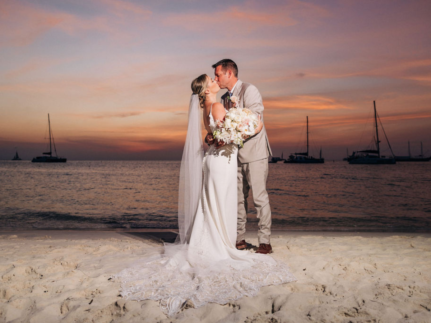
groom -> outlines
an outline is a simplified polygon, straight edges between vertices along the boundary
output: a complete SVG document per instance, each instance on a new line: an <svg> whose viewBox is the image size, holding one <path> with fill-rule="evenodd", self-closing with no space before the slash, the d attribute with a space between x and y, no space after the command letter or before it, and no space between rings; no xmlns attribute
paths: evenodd
<svg viewBox="0 0 431 323"><path fill-rule="evenodd" d="M245 239L247 216L247 199L251 188L253 199L259 221L259 230L258 235L259 243L259 247L256 252L264 254L272 253L272 248L270 243L271 225L271 212L266 185L268 173L268 156L272 154L269 144L265 128L264 126L261 132L245 141L243 147L238 150L238 170L237 174L238 186L238 204L237 237L236 247L241 250L246 248L247 245ZM229 59L224 59L211 66L215 69L215 80L221 88L229 90L221 98L226 109L230 108L230 98L235 95L239 100L239 107L246 108L261 116L261 120L263 123L263 113L264 107L262 103L262 98L257 88L253 84L245 83L238 79L238 68L235 62ZM212 134L208 133L206 139L208 143L214 142ZM216 142L217 147L221 147L224 143Z"/></svg>

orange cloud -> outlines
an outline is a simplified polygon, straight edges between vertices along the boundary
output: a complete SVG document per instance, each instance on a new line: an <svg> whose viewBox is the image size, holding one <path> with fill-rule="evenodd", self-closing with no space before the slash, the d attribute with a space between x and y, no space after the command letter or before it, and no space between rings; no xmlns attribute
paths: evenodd
<svg viewBox="0 0 431 323"><path fill-rule="evenodd" d="M19 67L8 71L4 75L5 78L16 78L24 76L33 72L43 70L50 67L55 66L62 65L60 64L68 63L74 60L74 58L56 59L35 58L31 58L31 59Z"/></svg>
<svg viewBox="0 0 431 323"><path fill-rule="evenodd" d="M144 19L148 18L152 13L150 10L145 9L141 6L135 3L121 0L99 0L100 3L105 4L110 12L124 19L131 19L130 13L133 16L139 16L139 18Z"/></svg>
<svg viewBox="0 0 431 323"><path fill-rule="evenodd" d="M266 109L272 109L295 110L325 110L346 109L350 108L338 102L333 98L321 96L303 95L296 95L294 96L282 97L278 97L264 98L263 102Z"/></svg>
<svg viewBox="0 0 431 323"><path fill-rule="evenodd" d="M292 70L292 72L287 75L264 79L264 82L271 83L293 80L298 78L317 79L344 79L356 77L376 77L411 80L420 82L425 85L431 85L431 59L407 60L405 59L401 60L396 58L383 62L374 62L366 61L353 64L349 61L342 63L337 62L335 66L330 64L320 67L314 67L311 69L302 67L299 71Z"/></svg>
<svg viewBox="0 0 431 323"><path fill-rule="evenodd" d="M158 68L158 60L154 62L143 64L135 64L120 72L109 76L73 76L65 75L60 78L57 77L46 80L42 79L0 84L0 92L27 94L32 94L49 95L52 97L56 95L72 95L76 99L76 92L81 97L102 99L115 97L119 95L142 93L149 92L156 93L170 87L175 87L182 82L189 82L187 75L159 75L152 77L145 77L148 72ZM10 76L19 75L32 69L42 67L39 63L30 62L19 69L6 73Z"/></svg>
<svg viewBox="0 0 431 323"><path fill-rule="evenodd" d="M17 1L7 1L0 1L1 24L0 22L0 45L10 44L14 46L24 46L31 43L42 34L54 27L59 25L65 17L61 15L54 15L43 10L35 8L32 8Z"/></svg>
<svg viewBox="0 0 431 323"><path fill-rule="evenodd" d="M143 114L147 112L138 112L134 111L132 112L127 112L111 113L107 113L95 115L77 114L68 114L73 117L87 118L96 119L115 118L124 118L142 115Z"/></svg>

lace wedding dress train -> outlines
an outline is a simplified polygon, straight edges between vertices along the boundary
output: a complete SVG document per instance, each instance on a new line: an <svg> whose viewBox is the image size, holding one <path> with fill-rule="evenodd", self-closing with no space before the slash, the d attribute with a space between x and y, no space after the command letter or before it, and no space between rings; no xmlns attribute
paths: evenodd
<svg viewBox="0 0 431 323"><path fill-rule="evenodd" d="M211 146L204 157L203 166L203 183L202 192L186 244L166 245L164 254L123 270L115 276L121 280L121 295L127 299L136 300L154 299L159 301L164 312L169 316L176 314L188 300L196 308L211 302L221 304L225 304L243 297L256 295L261 287L296 281L286 264L274 260L271 256L258 254L247 251L240 251L235 248L236 238L237 204L237 147L231 144L218 149ZM210 127L216 127L210 112Z"/></svg>

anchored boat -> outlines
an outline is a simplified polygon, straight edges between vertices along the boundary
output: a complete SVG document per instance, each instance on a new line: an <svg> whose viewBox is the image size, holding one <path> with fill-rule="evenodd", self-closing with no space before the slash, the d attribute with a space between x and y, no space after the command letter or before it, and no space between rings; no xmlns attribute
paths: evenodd
<svg viewBox="0 0 431 323"><path fill-rule="evenodd" d="M370 149L359 151L353 152L353 154L346 159L350 164L395 164L396 162L389 141L387 137L380 119L377 114L376 105L375 101L373 101L374 107L375 131L375 141L376 149ZM381 156L380 151L380 144L378 128L378 123L377 119L379 119L381 126L386 138L387 142L392 154L392 157Z"/></svg>
<svg viewBox="0 0 431 323"><path fill-rule="evenodd" d="M305 152L295 153L290 155L287 160L284 161L284 163L324 163L324 158L322 158L322 151L320 148L320 157L318 158L313 157L309 155L309 132L308 119L308 115L306 118L306 126L307 146L307 151Z"/></svg>
<svg viewBox="0 0 431 323"><path fill-rule="evenodd" d="M397 161L404 162L420 162L429 161L431 160L431 156L429 157L425 157L423 153L423 146L421 141L421 154L417 156L411 156L410 143L409 141L408 143L408 156L395 156L395 160Z"/></svg>
<svg viewBox="0 0 431 323"><path fill-rule="evenodd" d="M16 149L16 153L12 160L14 161L18 160L22 160L19 156L17 151Z"/></svg>
<svg viewBox="0 0 431 323"><path fill-rule="evenodd" d="M279 161L283 162L284 161L283 154L282 152L281 158L279 157L273 157L275 156L271 157L271 159L267 162L270 163L277 163Z"/></svg>
<svg viewBox="0 0 431 323"><path fill-rule="evenodd" d="M52 134L50 123L50 117L48 113L49 136L49 152L45 152L42 154L46 156L39 156L32 159L32 162L57 163L64 163L68 160L66 158L58 157L57 154L53 133ZM54 145L55 156L53 156L52 151L52 145Z"/></svg>

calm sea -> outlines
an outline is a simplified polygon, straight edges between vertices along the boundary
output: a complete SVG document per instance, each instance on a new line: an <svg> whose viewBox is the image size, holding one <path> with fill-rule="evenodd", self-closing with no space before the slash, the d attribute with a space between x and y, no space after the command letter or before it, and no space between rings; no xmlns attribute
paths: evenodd
<svg viewBox="0 0 431 323"><path fill-rule="evenodd" d="M155 228L173 229L177 227L176 220L179 170L180 162L164 161L69 161L65 164L34 164L28 161L0 161L0 228L9 230L28 229L132 229ZM417 163L399 163L395 165L350 165L345 162L328 162L320 165L269 164L268 188L273 215L273 228L287 230L393 231L416 232L431 232L431 162ZM256 227L256 213L253 207L249 215L249 228Z"/></svg>

